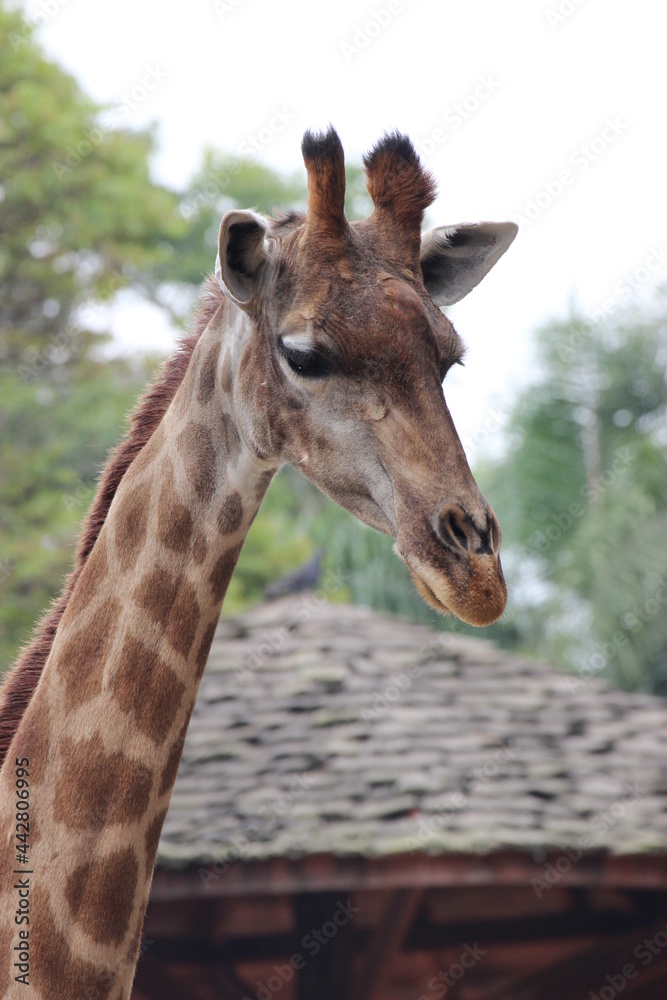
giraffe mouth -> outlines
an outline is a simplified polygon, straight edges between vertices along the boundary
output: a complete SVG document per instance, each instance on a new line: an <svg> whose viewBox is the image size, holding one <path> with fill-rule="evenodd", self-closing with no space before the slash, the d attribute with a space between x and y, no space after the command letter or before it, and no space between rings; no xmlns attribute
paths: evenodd
<svg viewBox="0 0 667 1000"><path fill-rule="evenodd" d="M451 608L438 596L433 588L426 580L423 574L415 564L408 554L401 551L397 544L394 544L394 550L399 557L405 564L409 570L416 588L421 597L432 607L442 615L448 615L453 613Z"/></svg>
<svg viewBox="0 0 667 1000"><path fill-rule="evenodd" d="M412 568L408 567L409 568L416 588L422 598L431 606L442 615L447 615L452 614L451 610L439 599L431 588L422 578L418 576Z"/></svg>
<svg viewBox="0 0 667 1000"><path fill-rule="evenodd" d="M436 569L408 553L403 553L396 544L393 549L408 567L416 588L421 597L440 614L454 616L464 622L477 627L490 625L502 615L506 605L507 591L499 562L494 565L476 566L470 564L463 578L456 580L456 576L440 568Z"/></svg>

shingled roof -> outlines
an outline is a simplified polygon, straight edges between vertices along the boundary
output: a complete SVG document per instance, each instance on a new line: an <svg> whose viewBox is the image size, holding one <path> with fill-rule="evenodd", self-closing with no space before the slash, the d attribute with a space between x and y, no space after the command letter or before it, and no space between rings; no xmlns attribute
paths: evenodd
<svg viewBox="0 0 667 1000"><path fill-rule="evenodd" d="M320 852L371 857L406 854L487 853L500 849L528 851L538 860L541 849L568 846L618 854L664 851L667 840L667 704L654 698L615 690L595 679L574 678L494 647L491 643L408 624L363 608L323 602L310 593L253 608L237 618L220 620L189 731L159 850L158 867L184 867L203 860L242 856L246 859L297 858Z"/></svg>

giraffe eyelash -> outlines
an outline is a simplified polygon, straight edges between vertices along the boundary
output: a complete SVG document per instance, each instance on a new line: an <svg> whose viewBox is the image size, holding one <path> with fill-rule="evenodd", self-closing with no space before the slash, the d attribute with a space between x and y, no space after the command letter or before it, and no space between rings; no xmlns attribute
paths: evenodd
<svg viewBox="0 0 667 1000"><path fill-rule="evenodd" d="M279 344L281 353L292 371L299 376L311 378L318 378L328 376L333 370L333 366L318 350L298 348L286 345L282 340Z"/></svg>

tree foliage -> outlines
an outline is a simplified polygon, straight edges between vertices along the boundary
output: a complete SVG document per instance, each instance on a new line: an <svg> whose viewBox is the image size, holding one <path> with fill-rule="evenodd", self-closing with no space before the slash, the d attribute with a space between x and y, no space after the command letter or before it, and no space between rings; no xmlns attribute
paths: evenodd
<svg viewBox="0 0 667 1000"><path fill-rule="evenodd" d="M144 269L170 257L170 244L184 230L175 195L149 179L148 159L153 146L150 134L100 128L101 110L85 97L71 77L44 58L20 12L0 6L0 319L0 626L0 654L5 664L29 634L32 623L56 593L69 566L78 525L93 494L96 475L108 449L122 431L124 416L149 372L142 359L103 361L100 350L104 343L103 303Z"/></svg>
<svg viewBox="0 0 667 1000"><path fill-rule="evenodd" d="M537 339L542 376L539 382L523 392L516 403L509 425L509 446L502 460L484 470L481 478L491 494L502 525L510 568L515 581L514 618L524 645L552 656L584 676L601 671L626 686L667 692L667 452L666 418L667 303L662 292L651 306L620 311L594 324L575 314L540 331Z"/></svg>
<svg viewBox="0 0 667 1000"><path fill-rule="evenodd" d="M174 194L149 180L148 158L153 148L152 135L104 127L103 110L88 100L71 77L43 57L20 13L0 7L0 196L0 359L26 375L63 377L67 361L75 361L100 341L86 323L84 306L106 300L119 288L130 283L141 270L173 259L173 243L185 229Z"/></svg>

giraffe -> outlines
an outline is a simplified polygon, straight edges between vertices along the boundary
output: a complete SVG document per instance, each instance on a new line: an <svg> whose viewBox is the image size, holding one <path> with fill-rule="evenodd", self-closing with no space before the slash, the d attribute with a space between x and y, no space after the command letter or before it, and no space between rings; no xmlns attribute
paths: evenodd
<svg viewBox="0 0 667 1000"><path fill-rule="evenodd" d="M392 537L426 602L473 624L486 625L501 616L506 603L498 522L473 479L443 395L442 383L448 369L461 360L462 343L440 307L462 298L494 265L517 234L513 223L485 223L421 231L424 210L435 198L435 185L406 136L387 133L363 159L373 214L350 224L344 215L344 155L339 137L331 127L324 134L305 133L302 148L308 183L308 211L271 219L250 211L232 210L221 219L216 272L206 283L198 325L141 403L127 441L111 456L83 533L73 576L3 688L0 710L0 751L6 754L0 777L0 996L79 1000L128 1000L157 849L189 722L225 593L249 528L277 468L288 462L357 518ZM29 924L17 924L22 875L15 847L16 769L26 759L29 784ZM29 980L18 981L16 952L29 953Z"/></svg>

